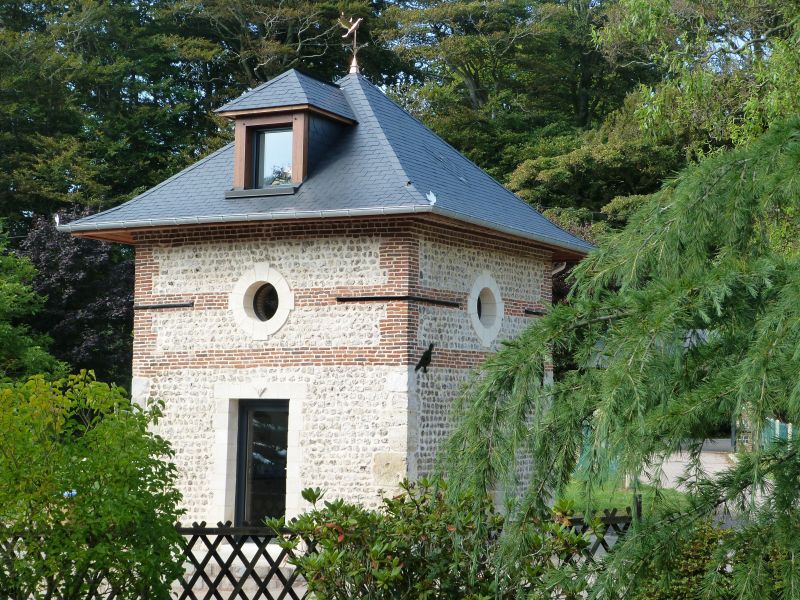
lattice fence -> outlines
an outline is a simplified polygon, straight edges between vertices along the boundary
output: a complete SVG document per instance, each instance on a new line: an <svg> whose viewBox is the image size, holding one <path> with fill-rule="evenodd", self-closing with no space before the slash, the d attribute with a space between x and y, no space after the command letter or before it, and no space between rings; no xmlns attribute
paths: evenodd
<svg viewBox="0 0 800 600"><path fill-rule="evenodd" d="M617 509L604 510L600 520L605 529L602 535L591 534L591 544L582 552L586 560L593 561L610 551L619 538L623 537L630 527L633 521L631 509L627 508L621 515ZM590 531L591 523L583 517L572 517L570 521L570 526L575 532L584 534Z"/></svg>
<svg viewBox="0 0 800 600"><path fill-rule="evenodd" d="M258 527L235 528L229 523L220 523L214 529L202 523L189 528L179 528L180 532L188 538L186 553L188 574L172 587L179 600L238 599L242 600L273 599L303 599L306 594L305 582L288 562L290 554L274 542L275 534L270 530ZM583 552L585 560L593 561L610 551L619 538L623 537L633 522L632 510L628 508L623 513L616 509L604 510L599 520L602 525L603 535L591 534L591 543ZM582 516L569 519L571 529L577 533L585 534L591 530L593 524ZM641 511L639 500L633 511Z"/></svg>
<svg viewBox="0 0 800 600"><path fill-rule="evenodd" d="M288 561L291 553L276 543L276 534L271 530L261 527L233 527L231 523L218 523L216 527L208 527L205 522L186 528L179 527L179 532L188 539L184 554L186 561L186 574L173 587L173 594L180 600L206 600L226 598L238 598L242 600L275 599L285 599L300 600L306 596L305 581Z"/></svg>

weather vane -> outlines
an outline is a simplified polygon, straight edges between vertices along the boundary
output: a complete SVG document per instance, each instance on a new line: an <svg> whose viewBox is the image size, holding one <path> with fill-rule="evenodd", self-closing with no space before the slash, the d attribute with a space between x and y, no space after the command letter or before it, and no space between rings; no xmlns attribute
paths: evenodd
<svg viewBox="0 0 800 600"><path fill-rule="evenodd" d="M353 45L352 50L353 56L349 72L352 73L359 73L359 68L357 62L357 53L360 48L357 43L357 32L359 27L363 20L360 16L355 22L352 17L347 22L345 19L344 13L342 13L339 19L340 26L346 30L346 33L341 37L346 38L352 34L353 40Z"/></svg>

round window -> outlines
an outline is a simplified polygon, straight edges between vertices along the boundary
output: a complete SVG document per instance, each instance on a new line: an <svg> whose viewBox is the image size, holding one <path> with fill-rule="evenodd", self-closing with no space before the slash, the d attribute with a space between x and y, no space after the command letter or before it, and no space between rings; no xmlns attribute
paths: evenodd
<svg viewBox="0 0 800 600"><path fill-rule="evenodd" d="M253 297L253 310L257 318L261 321L267 321L273 318L278 310L279 304L279 296L275 287L271 283L267 283L258 288Z"/></svg>
<svg viewBox="0 0 800 600"><path fill-rule="evenodd" d="M504 308L499 288L496 282L489 273L484 271L478 275L468 296L467 311L476 334L482 346L489 347L496 339L500 331L504 312Z"/></svg>
<svg viewBox="0 0 800 600"><path fill-rule="evenodd" d="M229 307L237 324L248 334L258 340L265 340L275 333L286 323L290 313L294 308L294 296L285 278L277 270L265 263L256 263L243 274L237 282L229 298Z"/></svg>

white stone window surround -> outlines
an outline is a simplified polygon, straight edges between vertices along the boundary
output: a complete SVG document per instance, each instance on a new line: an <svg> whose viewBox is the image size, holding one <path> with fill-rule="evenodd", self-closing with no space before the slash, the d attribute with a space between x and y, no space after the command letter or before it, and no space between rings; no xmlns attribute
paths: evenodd
<svg viewBox="0 0 800 600"><path fill-rule="evenodd" d="M212 455L212 470L211 474L212 502L210 513L223 521L234 520L235 512L239 411L239 400L289 400L289 411L287 441L286 518L290 519L302 513L300 466L302 461L302 446L303 414L302 409L307 393L306 384L278 382L267 380L255 380L247 383L218 383L214 385L214 413L213 418L214 440Z"/></svg>
<svg viewBox="0 0 800 600"><path fill-rule="evenodd" d="M476 278L469 293L467 301L467 309L471 323L482 345L487 348L494 342L500 331L504 314L504 305L498 284L488 271L482 271ZM478 314L478 302L480 298L482 307L481 315Z"/></svg>
<svg viewBox="0 0 800 600"><path fill-rule="evenodd" d="M290 313L294 308L294 296L287 281L281 273L267 263L263 262L255 264L245 271L234 286L229 298L229 307L237 324L249 335L256 340L265 340L278 331L286 322ZM266 283L272 284L277 292L279 301L276 313L268 320L262 321L257 317L253 308L253 300L256 293Z"/></svg>

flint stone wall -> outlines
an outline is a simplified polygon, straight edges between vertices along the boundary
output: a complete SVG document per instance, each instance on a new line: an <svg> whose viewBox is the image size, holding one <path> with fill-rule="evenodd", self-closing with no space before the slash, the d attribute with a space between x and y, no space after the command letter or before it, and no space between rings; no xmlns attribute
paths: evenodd
<svg viewBox="0 0 800 600"><path fill-rule="evenodd" d="M398 219L315 223L206 226L143 234L137 238L136 305L193 301L193 308L135 311L134 396L140 403L156 398L166 401L166 413L157 430L174 444L188 522L232 520L238 400L289 398L290 420L287 484L287 513L290 517L306 508L298 494L303 487L322 487L329 498L338 497L376 507L381 493L394 493L399 479L430 473L438 445L450 429L449 406L470 372L500 341L517 335L530 321L523 308L546 307L550 299L551 253L528 245L449 225ZM255 340L237 324L229 304L233 287L256 264L280 271L293 293L294 307L283 326L265 340ZM506 310L497 340L485 347L470 322L467 297L478 273L489 272L497 282ZM337 296L426 296L460 303L458 309L407 300L339 302ZM414 373L414 365L431 341L437 345L429 372Z"/></svg>

